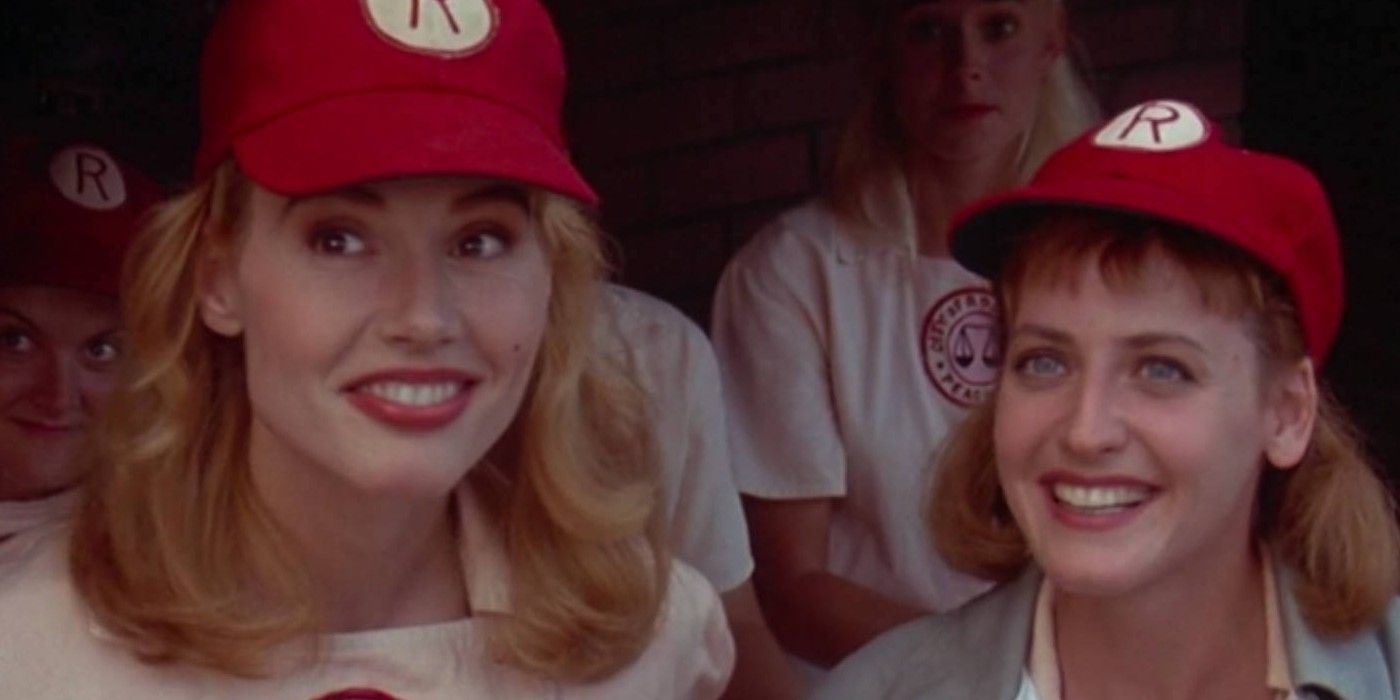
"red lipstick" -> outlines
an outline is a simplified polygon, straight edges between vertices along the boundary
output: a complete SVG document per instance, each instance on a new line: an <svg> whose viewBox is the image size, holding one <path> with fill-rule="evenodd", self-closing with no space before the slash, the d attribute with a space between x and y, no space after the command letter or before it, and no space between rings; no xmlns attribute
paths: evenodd
<svg viewBox="0 0 1400 700"><path fill-rule="evenodd" d="M459 416L468 404L476 378L462 371L446 369L404 369L381 371L359 378L346 387L345 391L350 402L363 413L379 422L401 429L423 431L435 430L451 423Z"/></svg>

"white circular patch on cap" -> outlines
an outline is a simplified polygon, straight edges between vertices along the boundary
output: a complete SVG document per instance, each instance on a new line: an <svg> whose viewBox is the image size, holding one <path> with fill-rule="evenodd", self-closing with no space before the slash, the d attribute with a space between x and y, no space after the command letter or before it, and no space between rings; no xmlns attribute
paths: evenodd
<svg viewBox="0 0 1400 700"><path fill-rule="evenodd" d="M109 210L120 206L126 201L127 195L125 183L119 167L111 156L103 150L92 146L80 145L66 148L57 153L50 162L49 173L52 183L65 198L82 207L95 210Z"/></svg>
<svg viewBox="0 0 1400 700"><path fill-rule="evenodd" d="M368 19L381 35L404 49L443 56L457 56L472 52L485 45L495 35L499 17L491 0L362 0Z"/></svg>
<svg viewBox="0 0 1400 700"><path fill-rule="evenodd" d="M1205 141L1209 131L1208 122L1195 107L1184 102L1169 100L1156 100L1143 103L1118 115L1098 132L1093 139L1095 145L1110 148L1159 152L1179 150L1192 147Z"/></svg>

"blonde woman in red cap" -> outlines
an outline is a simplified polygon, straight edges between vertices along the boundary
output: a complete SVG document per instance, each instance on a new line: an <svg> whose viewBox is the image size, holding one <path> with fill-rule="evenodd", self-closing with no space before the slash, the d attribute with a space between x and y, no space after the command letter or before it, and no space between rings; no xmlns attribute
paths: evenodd
<svg viewBox="0 0 1400 700"><path fill-rule="evenodd" d="M1400 697L1400 546L1393 503L1352 426L1316 375L1342 318L1343 282L1338 238L1323 190L1309 171L1288 160L1229 147L1193 106L1160 99L1134 107L1053 156L1028 187L976 204L955 218L952 250L956 259L996 280L1006 316L1007 363L992 400L972 414L951 445L930 509L932 528L943 555L962 570L1001 582L999 588L951 614L910 623L877 640L839 667L818 697L1020 700L1134 698L1395 700Z"/></svg>
<svg viewBox="0 0 1400 700"><path fill-rule="evenodd" d="M117 302L117 281L122 257L144 211L159 199L159 190L136 170L114 159L106 150L87 142L28 139L8 143L0 183L0 413L0 558L4 557L4 542L19 533L67 516L77 495L72 488L82 476L77 457L115 381L122 342Z"/></svg>
<svg viewBox="0 0 1400 700"><path fill-rule="evenodd" d="M207 41L202 69L202 138L192 190L168 203L136 246L123 296L133 375L114 392L112 418L101 430L88 496L73 526L32 534L29 556L0 575L0 697L323 698L714 698L723 690L734 650L715 591L693 569L668 557L658 516L653 444L634 385L592 350L602 264L598 233L583 211L596 198L568 161L557 123L565 71L560 47L544 8L532 0L230 0Z"/></svg>

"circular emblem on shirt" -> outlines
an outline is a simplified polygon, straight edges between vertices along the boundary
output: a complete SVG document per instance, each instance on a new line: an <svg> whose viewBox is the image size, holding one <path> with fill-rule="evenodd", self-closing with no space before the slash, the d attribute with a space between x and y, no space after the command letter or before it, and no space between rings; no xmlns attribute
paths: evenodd
<svg viewBox="0 0 1400 700"><path fill-rule="evenodd" d="M1099 130L1093 140L1095 145L1112 149L1157 152L1180 150L1192 147L1205 141L1209 132L1208 122L1192 105L1173 100L1153 100L1136 106L1120 114Z"/></svg>
<svg viewBox="0 0 1400 700"><path fill-rule="evenodd" d="M75 145L63 149L53 156L49 165L49 173L52 184L65 198L81 207L94 210L109 210L121 206L127 199L126 187L120 168L107 152L97 147L85 145Z"/></svg>
<svg viewBox="0 0 1400 700"><path fill-rule="evenodd" d="M444 57L457 57L471 53L483 47L495 36L499 23L499 14L492 0L362 0L366 16L379 35L399 47L411 51Z"/></svg>
<svg viewBox="0 0 1400 700"><path fill-rule="evenodd" d="M950 401L962 407L970 407L983 401L992 389L1002 362L1001 334L999 328L999 316L994 295L986 288L962 288L949 293L935 303L925 316L921 335L922 353L926 374L939 392Z"/></svg>

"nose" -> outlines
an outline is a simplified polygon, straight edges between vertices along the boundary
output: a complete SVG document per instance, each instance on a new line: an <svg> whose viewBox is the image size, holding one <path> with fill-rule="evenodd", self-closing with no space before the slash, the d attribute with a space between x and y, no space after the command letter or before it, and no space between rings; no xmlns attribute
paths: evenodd
<svg viewBox="0 0 1400 700"><path fill-rule="evenodd" d="M83 389L81 381L81 371L76 362L52 353L46 356L36 382L29 396L31 403L49 417L62 418L75 413L83 404Z"/></svg>
<svg viewBox="0 0 1400 700"><path fill-rule="evenodd" d="M381 328L382 336L390 343L418 351L432 349L452 342L460 331L457 315L453 309L451 283L445 271L431 261L405 261L388 272L391 277Z"/></svg>
<svg viewBox="0 0 1400 700"><path fill-rule="evenodd" d="M1126 444L1128 432L1121 415L1115 388L1110 381L1090 376L1083 378L1074 389L1071 410L1062 433L1062 443L1065 451L1083 461L1090 462L1120 450Z"/></svg>
<svg viewBox="0 0 1400 700"><path fill-rule="evenodd" d="M982 82L986 76L986 68L987 48L981 38L975 25L965 24L955 35L954 40L948 42L948 64L963 86Z"/></svg>

